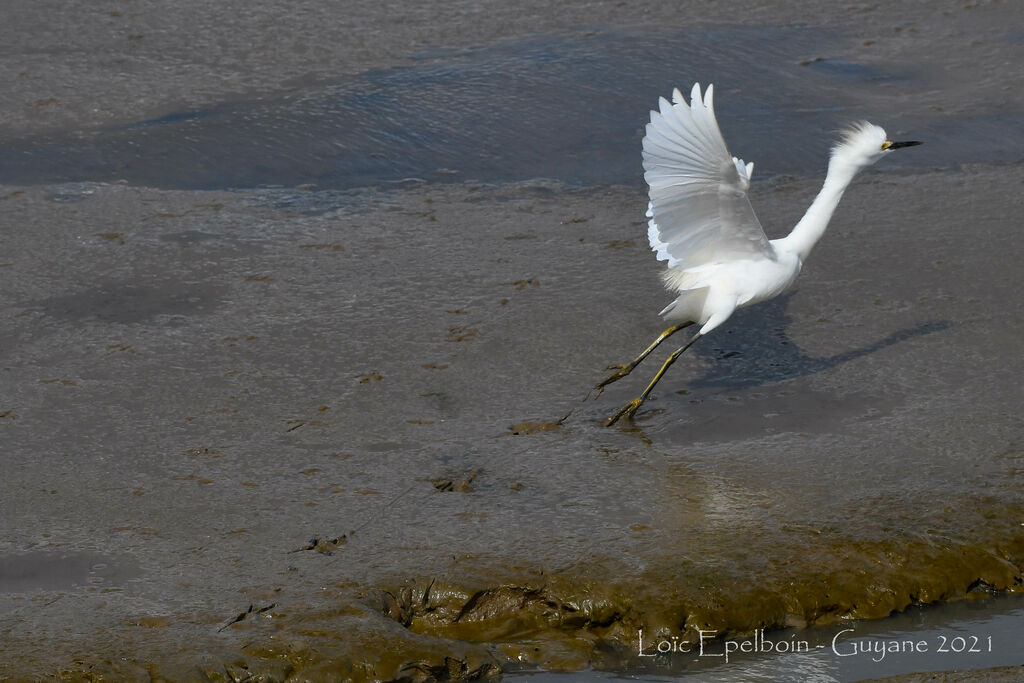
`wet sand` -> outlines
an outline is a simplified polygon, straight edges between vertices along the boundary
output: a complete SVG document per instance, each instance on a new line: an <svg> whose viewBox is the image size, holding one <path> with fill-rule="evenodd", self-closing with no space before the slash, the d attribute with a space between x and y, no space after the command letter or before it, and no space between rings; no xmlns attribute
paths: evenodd
<svg viewBox="0 0 1024 683"><path fill-rule="evenodd" d="M745 17L703 16L723 37L761 35L761 52L701 65L722 88L719 112L734 152L758 163L751 200L773 238L794 222L817 190L830 128L864 115L903 133L923 128L921 155L870 170L855 182L791 295L741 313L674 367L631 427L605 430L600 421L643 388L660 356L594 400L580 401L608 365L629 360L662 328L655 314L668 300L645 242L638 141L650 95L695 78L681 68L562 99L557 83L608 51L629 75L648 73L653 51L626 52L630 35L689 35L667 30L668 5L638 16L613 5L525 17L513 27L499 9L480 22L459 2L447 9L473 28L464 39L449 38L443 13L395 21L368 7L345 18L363 33L304 4L287 15L303 45L256 39L275 7L227 16L183 14L157 32L152 5L135 3L83 17L51 9L42 43L57 46L64 26L79 25L78 48L36 55L12 37L24 66L2 111L0 309L2 468L0 582L1 676L200 678L470 678L519 669L636 669L635 634L685 638L703 629L723 636L886 616L909 606L1019 590L1024 562L1021 485L1019 240L1015 240L1024 172L1019 165L1021 21L1009 7L921 3L896 13L758 8ZM392 103L419 81L433 97L428 124L443 117L448 96L478 138L489 106L449 84L461 73L486 74L521 51L555 65L522 87L520 105L525 127L484 150L452 135L433 157L431 129L401 117L321 146L322 132L373 109L360 92ZM580 136L563 144L583 151L566 163L542 164L545 145L514 144L549 113L564 138L573 120L554 115L581 99ZM402 130L400 161L365 164ZM190 53L167 51L192 26L199 27ZM625 93L601 116L586 113L615 88ZM115 29L126 41L104 53L99 39ZM363 37L340 46L330 31ZM294 155L274 140L287 130Z"/></svg>

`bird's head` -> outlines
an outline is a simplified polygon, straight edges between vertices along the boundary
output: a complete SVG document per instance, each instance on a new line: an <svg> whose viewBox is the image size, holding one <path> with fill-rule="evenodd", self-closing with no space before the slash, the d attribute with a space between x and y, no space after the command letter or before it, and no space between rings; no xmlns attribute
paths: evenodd
<svg viewBox="0 0 1024 683"><path fill-rule="evenodd" d="M866 122L860 122L845 131L841 139L832 149L832 159L852 164L859 167L873 164L894 150L921 144L917 141L896 142L889 140L884 129L876 125Z"/></svg>

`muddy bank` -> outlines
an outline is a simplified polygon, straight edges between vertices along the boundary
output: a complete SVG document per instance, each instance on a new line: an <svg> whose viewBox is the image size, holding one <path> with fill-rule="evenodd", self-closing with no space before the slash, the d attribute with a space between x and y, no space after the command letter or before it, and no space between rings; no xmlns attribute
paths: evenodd
<svg viewBox="0 0 1024 683"><path fill-rule="evenodd" d="M851 619L874 619L933 600L985 599L995 591L1018 590L1024 541L1019 534L1012 546L986 552L976 548L898 543L870 548L852 541L830 549L810 542L815 563L787 563L783 570L764 573L764 586L753 587L739 578L693 580L693 566L672 566L627 578L618 572L552 573L520 567L485 576L478 566L470 585L455 585L436 578L406 581L401 586L367 591L331 587L316 595L292 596L284 603L254 604L219 627L230 629L234 649L211 642L154 661L125 663L93 658L61 670L66 680L81 680L101 672L129 677L153 674L178 680L238 680L250 675L265 680L321 679L426 681L499 679L502 672L599 670L663 676L686 672L698 661L692 654L701 646L704 658L723 657L721 643L761 638L792 645L801 641L801 628ZM676 649L657 655L659 643L692 648L689 657ZM1001 633L994 646L1004 654L1016 646ZM821 566L842 566L843 576L825 575ZM950 680L986 680L982 674L967 674ZM186 655L203 652L199 662ZM447 572L465 581L466 573ZM781 548L779 554L793 555L792 549Z"/></svg>
<svg viewBox="0 0 1024 683"><path fill-rule="evenodd" d="M1019 589L1021 575L1019 365L1015 243L1003 218L1023 178L1015 168L971 168L910 176L878 170L858 181L793 296L747 312L677 367L630 429L603 429L600 420L640 389L654 366L581 403L607 363L625 360L661 328L653 315L665 298L644 246L622 238L623 225L641 226L642 192L631 188L572 190L548 182L487 186L423 186L388 192L168 192L101 183L5 189L6 219L31 228L5 255L4 339L7 551L37 565L69 549L91 549L80 570L4 588L5 647L19 654L14 674L149 670L180 679L243 665L254 671L385 677L439 667L490 676L501 667L630 667L636 632L682 637L698 628L729 633L886 615L909 605ZM776 225L816 191L816 181L781 178L757 185L754 200L765 224Z"/></svg>
<svg viewBox="0 0 1024 683"><path fill-rule="evenodd" d="M102 6L88 16L44 4L13 11L0 29L13 47L0 114L0 436L3 453L0 481L0 677L216 678L487 678L521 667L659 672L636 652L636 636L685 639L707 629L725 636L883 616L911 605L1021 590L1022 557L1019 262L1021 94L1019 14L1001 4L903 3L896 10L760 3L739 19L717 5L681 22L677 6L590 5L528 12L460 2L395 18L379 3L333 18L312 4L182 9L166 15L144 2ZM638 137L653 96L696 79L715 81L732 151L758 163L751 199L772 238L791 227L817 191L832 128L862 116L928 141L895 163L871 169L853 184L792 294L739 314L675 365L631 426L604 430L600 422L644 387L662 355L589 402L581 400L612 364L629 360L663 328L655 313L668 302L645 238ZM399 108L418 94L423 115Z"/></svg>

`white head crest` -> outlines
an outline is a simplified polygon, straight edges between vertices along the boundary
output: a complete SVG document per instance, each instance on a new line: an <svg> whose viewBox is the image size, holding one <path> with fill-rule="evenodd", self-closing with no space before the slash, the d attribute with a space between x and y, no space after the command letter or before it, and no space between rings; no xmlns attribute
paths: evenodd
<svg viewBox="0 0 1024 683"><path fill-rule="evenodd" d="M850 161L859 165L872 164L885 155L891 145L888 141L885 130L879 126L870 123L866 121L861 121L842 132L842 138L833 146L831 154L832 158Z"/></svg>

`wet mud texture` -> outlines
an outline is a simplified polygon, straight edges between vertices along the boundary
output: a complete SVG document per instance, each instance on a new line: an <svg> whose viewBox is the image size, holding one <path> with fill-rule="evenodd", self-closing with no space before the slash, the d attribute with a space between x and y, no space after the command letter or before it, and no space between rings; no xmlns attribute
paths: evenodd
<svg viewBox="0 0 1024 683"><path fill-rule="evenodd" d="M7 219L37 230L6 255L4 334L7 556L15 563L59 567L58 552L91 548L76 565L4 583L5 646L20 653L16 674L62 670L70 677L152 670L172 678L242 674L374 677L493 676L505 668L635 667L635 633L681 636L698 628L729 634L887 615L906 606L1019 589L1024 557L1020 499L1021 445L1017 396L1019 315L1012 264L1018 257L1004 218L1024 177L1013 168L970 168L913 175L877 173L859 181L792 297L746 312L674 368L631 427L602 429L605 414L641 388L657 359L595 400L580 401L610 361L624 360L661 328L651 314L665 300L645 249L619 240L643 196L633 189L574 190L544 182L498 186L430 186L397 191L180 193L103 184L6 189L3 201ZM817 183L786 178L754 188L762 219L809 200ZM960 201L964 188L988 191L1001 202Z"/></svg>
<svg viewBox="0 0 1024 683"><path fill-rule="evenodd" d="M131 29L111 56L95 50L107 27L153 19L145 2L80 19L52 10L51 26L76 25L81 50L19 51L2 131L6 150L47 152L23 167L8 156L0 192L0 431L3 447L0 505L0 675L235 680L488 678L518 667L635 669L635 630L666 637L713 629L724 635L887 615L906 606L1022 589L1022 475L1020 239L1024 171L1010 163L1021 118L1018 14L1000 5L903 4L901 14L845 9L836 28L832 5L805 3L799 56L769 31L761 72L739 57L700 63L710 79L682 67L610 104L619 114L644 101L630 125L637 150L649 93L697 79L732 83L744 136L732 151L758 163L751 200L772 238L795 223L819 187L829 135L799 145L819 111L829 127L853 115L927 128L921 155L867 172L853 184L791 295L740 313L678 361L630 426L604 430L602 420L641 390L664 356L658 353L596 400L581 401L610 364L629 361L664 327L655 315L669 300L646 244L640 171L581 177L578 167L620 158L617 118L576 144L610 153L531 173L527 153L507 178L473 155L456 155L455 177L432 183L356 173L296 186L309 158L273 160L243 183L221 170L190 186L187 154L160 173L152 155L127 149L190 130L239 151L249 135L328 119L330 97L355 85L407 83L391 68L429 62L428 85L445 96L445 74L490 68L539 24L586 33L571 14L524 19L520 35L500 14L471 37L492 50L445 43L445 16L419 16L393 29L408 45L446 48L415 60L367 34L336 79L272 50L252 61L237 40L268 8L219 23L172 19L169 34ZM676 5L628 21L604 5L586 20L625 26L608 45L623 50L623 35L666 22ZM167 79L160 45L196 25L195 57L179 53ZM558 37L567 52L535 50L561 69L601 52ZM100 171L70 163L93 143L114 161ZM798 21L766 2L738 21ZM544 76L522 91L550 107L559 93ZM101 107L90 83L124 72ZM420 136L409 134L417 164L431 161ZM762 109L745 112L767 85L775 92ZM27 94L60 86L58 94L30 100ZM652 63L650 51L623 65Z"/></svg>

